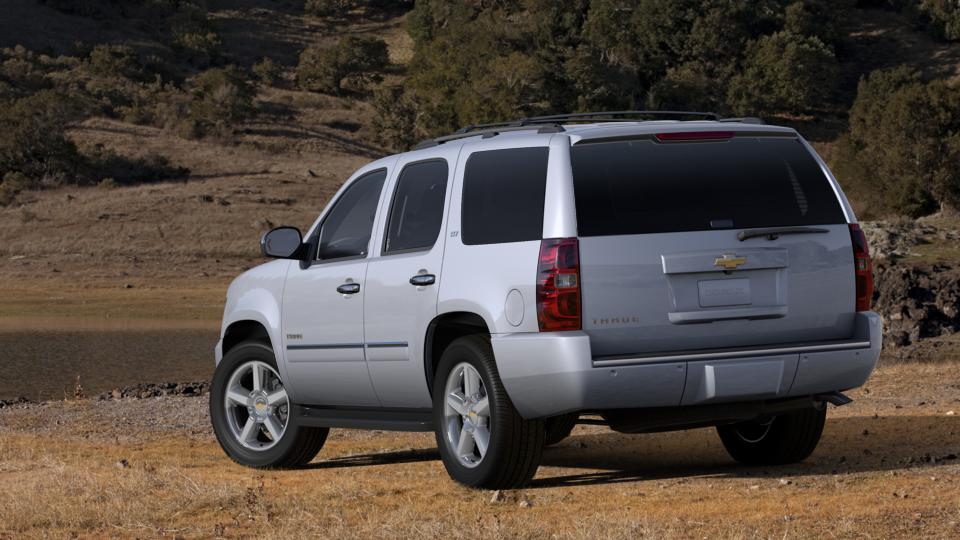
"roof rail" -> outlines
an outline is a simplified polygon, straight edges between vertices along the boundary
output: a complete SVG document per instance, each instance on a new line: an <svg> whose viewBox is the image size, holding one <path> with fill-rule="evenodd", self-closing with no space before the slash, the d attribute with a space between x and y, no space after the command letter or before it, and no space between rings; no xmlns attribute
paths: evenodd
<svg viewBox="0 0 960 540"><path fill-rule="evenodd" d="M720 120L720 116L716 113L712 112L678 111L662 110L626 110L622 111L607 111L576 113L552 115L524 118L517 121L522 125L534 123L549 123L569 121L584 121L594 119L603 119L619 121L636 121L624 117L647 116L675 118L694 117L712 120Z"/></svg>
<svg viewBox="0 0 960 540"><path fill-rule="evenodd" d="M502 132L506 132L528 130L537 130L538 133L556 133L565 131L561 125L557 124L542 124L520 125L515 122L509 122L505 123L500 123L473 125L466 126L449 135L424 140L417 144L413 149L416 150L427 148L439 145L449 141L471 137L480 136L487 138L495 136Z"/></svg>
<svg viewBox="0 0 960 540"><path fill-rule="evenodd" d="M754 124L765 125L766 123L762 118L756 117L731 117L729 118L722 118L717 120L720 122L726 122L739 123Z"/></svg>
<svg viewBox="0 0 960 540"><path fill-rule="evenodd" d="M629 117L645 116L673 118L677 119L688 118L696 118L721 121L721 117L717 113L709 112L642 110L627 110L623 111L610 111L575 113L528 117L506 122L478 124L471 124L463 127L448 135L422 141L414 147L415 150L432 147L449 141L481 135L485 138L495 136L502 132L538 129L538 133L553 133L565 131L561 123L600 120L611 122L632 122L637 120Z"/></svg>

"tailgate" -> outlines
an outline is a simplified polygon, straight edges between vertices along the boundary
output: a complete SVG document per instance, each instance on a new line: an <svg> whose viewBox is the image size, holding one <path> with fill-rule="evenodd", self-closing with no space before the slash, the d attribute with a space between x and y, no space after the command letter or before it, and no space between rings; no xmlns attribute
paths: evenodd
<svg viewBox="0 0 960 540"><path fill-rule="evenodd" d="M829 225L829 233L782 237L775 241L757 240L763 246L747 247L730 231L580 238L584 330L591 336L593 355L602 356L817 341L848 338L853 330L855 296L849 233L846 225ZM733 270L717 265L721 264L741 263Z"/></svg>
<svg viewBox="0 0 960 540"><path fill-rule="evenodd" d="M723 139L663 143L655 138L574 145L572 155L580 243L583 328L590 336L594 356L612 356L846 339L852 334L855 314L855 287L850 233L838 197L818 163L796 136L721 135ZM758 235L741 239L742 232L791 227L796 234Z"/></svg>

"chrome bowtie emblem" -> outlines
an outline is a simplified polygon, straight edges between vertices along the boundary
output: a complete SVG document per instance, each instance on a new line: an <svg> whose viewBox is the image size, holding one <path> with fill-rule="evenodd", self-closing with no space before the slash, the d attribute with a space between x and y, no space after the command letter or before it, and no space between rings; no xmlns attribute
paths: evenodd
<svg viewBox="0 0 960 540"><path fill-rule="evenodd" d="M738 257L734 254L729 254L729 253L715 259L714 266L728 270L733 270L746 263L747 261L746 257Z"/></svg>

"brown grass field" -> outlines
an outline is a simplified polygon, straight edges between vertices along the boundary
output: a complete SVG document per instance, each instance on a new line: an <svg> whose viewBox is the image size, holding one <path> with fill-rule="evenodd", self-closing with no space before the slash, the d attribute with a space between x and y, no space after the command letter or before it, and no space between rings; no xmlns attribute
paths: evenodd
<svg viewBox="0 0 960 540"><path fill-rule="evenodd" d="M234 465L217 446L207 422L205 398L161 398L102 402L69 400L0 411L0 537L158 537L499 538L958 538L960 527L960 414L960 378L954 365L903 365L879 369L866 388L853 392L853 405L832 410L820 448L804 464L775 468L744 468L728 459L712 429L649 435L620 435L598 426L579 426L570 439L546 451L540 471L529 488L496 494L459 487L447 478L430 435L335 430L317 459L301 471L258 471Z"/></svg>

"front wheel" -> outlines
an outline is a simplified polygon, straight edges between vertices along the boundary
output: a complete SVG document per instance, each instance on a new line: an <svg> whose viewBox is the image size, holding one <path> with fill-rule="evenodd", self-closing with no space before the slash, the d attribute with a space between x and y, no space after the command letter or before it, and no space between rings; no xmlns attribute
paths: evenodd
<svg viewBox="0 0 960 540"><path fill-rule="evenodd" d="M278 373L274 353L269 346L256 342L245 342L230 350L217 367L211 387L210 398L210 415L217 440L230 458L243 465L259 468L281 468L301 466L312 460L324 445L329 429L299 426L293 417L293 407Z"/></svg>
<svg viewBox="0 0 960 540"><path fill-rule="evenodd" d="M436 439L445 468L454 480L470 487L490 489L507 489L521 487L533 477L539 465L543 450L545 430L543 420L526 420L516 411L505 390L497 372L492 349L488 337L468 336L456 340L443 352L433 385L434 418Z"/></svg>
<svg viewBox="0 0 960 540"><path fill-rule="evenodd" d="M819 441L824 427L826 415L826 405L820 407L798 410L767 418L718 426L717 431L728 453L737 461L746 465L780 465L794 463L804 460L812 453Z"/></svg>

